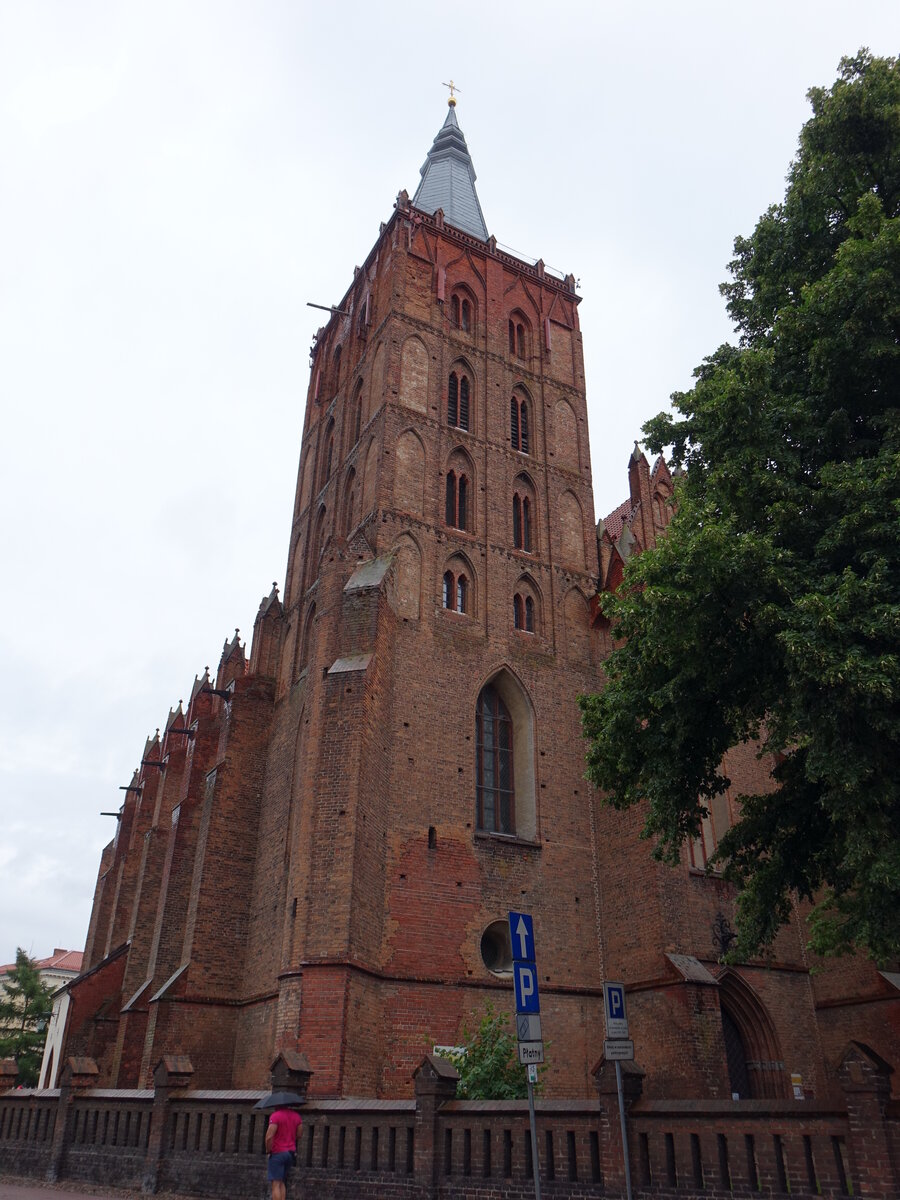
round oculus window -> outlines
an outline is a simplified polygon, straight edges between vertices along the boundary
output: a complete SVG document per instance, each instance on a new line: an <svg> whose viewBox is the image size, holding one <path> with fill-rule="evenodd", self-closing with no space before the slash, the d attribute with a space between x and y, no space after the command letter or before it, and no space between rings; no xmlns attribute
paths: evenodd
<svg viewBox="0 0 900 1200"><path fill-rule="evenodd" d="M483 932L480 945L481 957L486 968L493 974L500 976L511 976L513 967L512 954L508 923L504 920L499 920L491 923Z"/></svg>

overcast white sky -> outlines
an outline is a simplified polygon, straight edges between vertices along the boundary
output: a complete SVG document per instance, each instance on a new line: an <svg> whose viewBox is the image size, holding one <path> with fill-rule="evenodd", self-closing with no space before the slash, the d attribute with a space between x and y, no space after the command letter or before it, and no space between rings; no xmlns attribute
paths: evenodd
<svg viewBox="0 0 900 1200"><path fill-rule="evenodd" d="M249 635L260 597L283 578L312 336L322 317L305 304L338 302L403 186L413 193L422 161L446 113L445 79L460 85L458 116L472 155L487 226L502 244L580 278L597 516L625 498L627 457L641 426L731 332L718 291L736 233L749 233L766 206L780 198L812 85L832 83L840 57L866 45L880 55L898 53L900 13L896 0L549 2L421 4L346 2L0 0L0 398L3 438L0 543L0 963L12 960L18 943L37 956L84 943L100 849L114 832L113 811L150 734L238 626Z"/></svg>

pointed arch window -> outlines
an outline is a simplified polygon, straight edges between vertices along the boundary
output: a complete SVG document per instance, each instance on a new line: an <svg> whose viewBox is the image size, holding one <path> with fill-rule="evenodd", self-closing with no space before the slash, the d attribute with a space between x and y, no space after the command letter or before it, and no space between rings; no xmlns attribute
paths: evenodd
<svg viewBox="0 0 900 1200"><path fill-rule="evenodd" d="M528 404L524 397L513 394L510 403L510 435L511 445L513 449L525 454L529 453L529 423Z"/></svg>
<svg viewBox="0 0 900 1200"><path fill-rule="evenodd" d="M310 549L309 568L309 577L310 583L315 581L319 574L319 562L323 547L326 513L326 508L322 506L317 515Z"/></svg>
<svg viewBox="0 0 900 1200"><path fill-rule="evenodd" d="M457 290L451 295L450 310L451 324L455 328L465 332L471 332L474 327L474 304L465 291Z"/></svg>
<svg viewBox="0 0 900 1200"><path fill-rule="evenodd" d="M453 470L449 470L446 477L445 500L445 520L447 525L458 529L465 530L469 529L468 498L468 478L466 474Z"/></svg>
<svg viewBox="0 0 900 1200"><path fill-rule="evenodd" d="M511 835L515 832L515 808L513 719L497 688L489 684L483 688L478 698L476 716L477 825L480 830Z"/></svg>
<svg viewBox="0 0 900 1200"><path fill-rule="evenodd" d="M520 359L526 359L526 331L524 322L515 317L511 317L508 322L509 344L509 350L510 354Z"/></svg>
<svg viewBox="0 0 900 1200"><path fill-rule="evenodd" d="M460 613L468 613L469 597L469 582L465 572L461 570L456 573L448 568L443 577L443 607L448 610Z"/></svg>
<svg viewBox="0 0 900 1200"><path fill-rule="evenodd" d="M535 633L535 607L533 598L529 594L516 593L513 598L514 620L514 628L520 631L531 634Z"/></svg>
<svg viewBox="0 0 900 1200"><path fill-rule="evenodd" d="M335 393L340 385L342 351L342 347L338 346L334 351L332 373L332 389Z"/></svg>
<svg viewBox="0 0 900 1200"><path fill-rule="evenodd" d="M447 420L449 425L469 431L470 426L469 412L470 382L468 377L464 372L455 370L450 374L448 383Z"/></svg>
<svg viewBox="0 0 900 1200"><path fill-rule="evenodd" d="M328 423L322 444L321 471L319 483L319 491L326 485L331 475L333 461L335 421L333 417Z"/></svg>
<svg viewBox="0 0 900 1200"><path fill-rule="evenodd" d="M695 869L703 870L707 868L708 861L714 853L722 836L734 823L735 815L729 793L728 791L706 800L707 813L702 818L699 836L690 840L689 847L691 864Z"/></svg>
<svg viewBox="0 0 900 1200"><path fill-rule="evenodd" d="M355 487L356 479L355 470L351 469L347 481L345 489L344 503L341 523L343 536L347 536L353 528L353 516L355 508Z"/></svg>
<svg viewBox="0 0 900 1200"><path fill-rule="evenodd" d="M531 500L529 496L516 492L513 497L513 535L514 547L527 553L531 553L532 547L531 524Z"/></svg>
<svg viewBox="0 0 900 1200"><path fill-rule="evenodd" d="M316 615L316 606L314 602L308 611L302 634L298 665L298 673L308 666L313 644L313 632Z"/></svg>

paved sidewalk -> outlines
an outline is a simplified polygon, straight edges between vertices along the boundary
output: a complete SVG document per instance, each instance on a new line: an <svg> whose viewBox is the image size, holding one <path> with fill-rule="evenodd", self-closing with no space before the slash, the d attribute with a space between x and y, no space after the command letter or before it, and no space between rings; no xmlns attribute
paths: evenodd
<svg viewBox="0 0 900 1200"><path fill-rule="evenodd" d="M92 1196L108 1198L113 1195L119 1195L124 1198L130 1195L126 1192L114 1192L105 1189L95 1190L86 1185L84 1190L73 1190L65 1185L55 1186L37 1180L32 1184L7 1183L0 1178L0 1200L83 1200Z"/></svg>
<svg viewBox="0 0 900 1200"><path fill-rule="evenodd" d="M65 1181L57 1185L50 1184L41 1180L10 1179L0 1176L0 1200L147 1200L141 1193L133 1190L113 1188L100 1184L83 1184L71 1181ZM190 1200L188 1198L160 1192L156 1196L155 1200Z"/></svg>

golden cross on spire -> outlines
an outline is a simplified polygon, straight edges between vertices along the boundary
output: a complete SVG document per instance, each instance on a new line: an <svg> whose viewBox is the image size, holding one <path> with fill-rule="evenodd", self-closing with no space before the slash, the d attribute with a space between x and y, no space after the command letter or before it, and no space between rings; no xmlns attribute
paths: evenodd
<svg viewBox="0 0 900 1200"><path fill-rule="evenodd" d="M452 107L456 106L455 92L460 92L462 91L455 85L452 79L447 83L445 82L441 85L449 88L450 94L448 101L448 106Z"/></svg>

